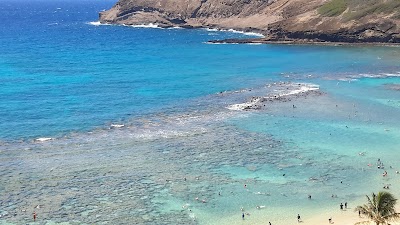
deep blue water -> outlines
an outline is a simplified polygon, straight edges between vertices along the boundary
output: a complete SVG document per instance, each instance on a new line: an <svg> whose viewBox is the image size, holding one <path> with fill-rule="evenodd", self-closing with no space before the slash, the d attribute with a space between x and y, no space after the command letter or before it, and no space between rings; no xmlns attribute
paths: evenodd
<svg viewBox="0 0 400 225"><path fill-rule="evenodd" d="M46 136L58 136L77 131L88 131L115 122L120 122L160 112L185 111L186 105L193 104L199 98L222 91L253 87L275 81L286 80L306 80L310 77L314 79L364 73L399 72L398 64L399 54L397 48L263 45L217 45L205 44L206 40L239 37L246 35L229 32L218 32L203 30L137 28L121 26L95 26L88 23L98 20L98 11L109 8L116 2L109 0L87 0L83 1L63 0L37 0L33 1L7 0L0 3L0 140L27 139Z"/></svg>

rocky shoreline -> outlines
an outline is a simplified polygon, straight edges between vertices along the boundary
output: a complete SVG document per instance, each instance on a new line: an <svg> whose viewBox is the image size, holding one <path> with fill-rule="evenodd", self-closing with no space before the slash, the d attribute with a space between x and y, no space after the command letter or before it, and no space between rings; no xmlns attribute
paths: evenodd
<svg viewBox="0 0 400 225"><path fill-rule="evenodd" d="M239 31L261 33L265 38L247 39L214 40L209 43L214 43L295 44L342 45L357 45L361 44L384 45L397 45L400 41L400 3L396 0L376 0L374 4L362 4L355 0L268 0L228 0L224 1L212 0L167 0L163 1L147 0L119 0L112 8L99 14L99 22L106 24L137 25L154 24L162 28L178 27L185 28L200 28L221 29L225 30L232 29Z"/></svg>
<svg viewBox="0 0 400 225"><path fill-rule="evenodd" d="M384 46L399 47L400 43L375 42L356 42L324 41L308 39L295 39L279 40L267 38L247 38L243 39L237 38L239 39L233 39L211 40L206 43L215 44L270 44L293 45L314 45L337 46Z"/></svg>

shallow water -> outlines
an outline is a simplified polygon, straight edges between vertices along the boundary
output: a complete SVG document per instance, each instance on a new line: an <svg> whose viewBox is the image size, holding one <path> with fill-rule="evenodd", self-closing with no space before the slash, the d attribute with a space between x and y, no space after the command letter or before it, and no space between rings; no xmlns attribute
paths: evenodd
<svg viewBox="0 0 400 225"><path fill-rule="evenodd" d="M335 208L342 202L356 203L367 193L378 190L386 183L396 184L398 179L394 173L398 155L397 150L399 133L393 116L398 108L391 107L392 114L387 105L372 110L361 100L356 105L353 97L351 101L330 94L326 88L323 94L309 93L299 96L291 96L284 100L272 100L261 110L233 111L223 107L217 107L183 114L157 115L145 118L140 122L119 129L97 130L42 142L9 143L2 146L2 205L6 205L2 212L3 218L12 223L30 221L32 212L37 211L43 221L78 223L108 223L115 220L122 224L158 224L162 222L177 224L230 224L236 220L239 224L242 208L249 214L246 219L258 224L265 219L284 225L293 219L294 212L299 212L306 218L328 209ZM393 165L394 169L388 169L389 178L381 178L382 169L377 169L375 164L378 157L388 166ZM239 97L226 94L221 104L227 106ZM244 99L248 99L247 92L238 92ZM383 111L388 112L386 117L379 117ZM306 199L310 193L313 200ZM198 102L208 101L207 97ZM222 98L217 93L214 98ZM332 193L339 197L332 198Z"/></svg>
<svg viewBox="0 0 400 225"><path fill-rule="evenodd" d="M112 2L31 2L10 1L2 6L0 44L4 52L0 57L0 80L2 84L0 106L0 224L24 224L32 222L32 213L36 211L40 224L215 224L242 224L242 207L246 215L245 223L264 224L266 220L278 224L296 223L297 212L306 220L314 215L340 209L338 204L348 202L351 208L363 201L364 195L381 190L383 186L390 183L392 192L399 197L399 178L395 172L398 164L400 92L397 87L400 82L399 67L400 49L384 47L289 46L275 45L213 45L203 43L211 38L240 37L244 34L205 30L159 29L93 25L99 11L110 6ZM378 158L383 162L390 176L384 178L376 165ZM253 106L242 111L239 106ZM24 17L24 10L32 13ZM13 10L17 5L21 11Z"/></svg>

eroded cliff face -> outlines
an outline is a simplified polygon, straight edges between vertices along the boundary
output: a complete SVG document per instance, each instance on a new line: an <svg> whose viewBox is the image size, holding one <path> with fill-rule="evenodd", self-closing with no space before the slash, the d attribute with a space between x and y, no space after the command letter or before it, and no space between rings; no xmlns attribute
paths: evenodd
<svg viewBox="0 0 400 225"><path fill-rule="evenodd" d="M400 11L400 0L270 0L120 0L114 7L107 11L100 13L100 22L107 23L133 25L154 23L162 27L177 26L191 28L204 27L228 29L230 28L247 31L255 31L265 34L267 40L299 40L343 42L400 42L400 14L396 11Z"/></svg>
<svg viewBox="0 0 400 225"><path fill-rule="evenodd" d="M120 0L113 8L107 11L100 13L100 21L106 23L128 24L126 25L154 23L162 27L180 26L187 27L205 27L234 28L244 30L253 29L262 30L266 30L269 23L278 21L280 16L273 11L270 6L275 2L272 0L157 0Z"/></svg>

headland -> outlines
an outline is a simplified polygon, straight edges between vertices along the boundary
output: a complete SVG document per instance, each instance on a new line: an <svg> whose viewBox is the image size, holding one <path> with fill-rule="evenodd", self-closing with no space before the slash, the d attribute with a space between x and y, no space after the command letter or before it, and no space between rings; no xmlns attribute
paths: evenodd
<svg viewBox="0 0 400 225"><path fill-rule="evenodd" d="M302 0L242 0L238 1L230 0L221 2L216 0L191 0L187 1L179 0L169 0L160 2L153 0L148 1L142 0L119 0L111 9L101 12L99 16L100 22L106 24L119 24L132 25L155 24L160 27L204 28L223 29L231 29L262 34L266 37L259 39L231 40L215 41L229 43L268 43L291 44L322 44L337 43L342 45L346 43L356 44L363 43L369 43L381 45L400 43L400 16L399 11L400 3L395 0L362 1L354 0L314 0L310 1Z"/></svg>

